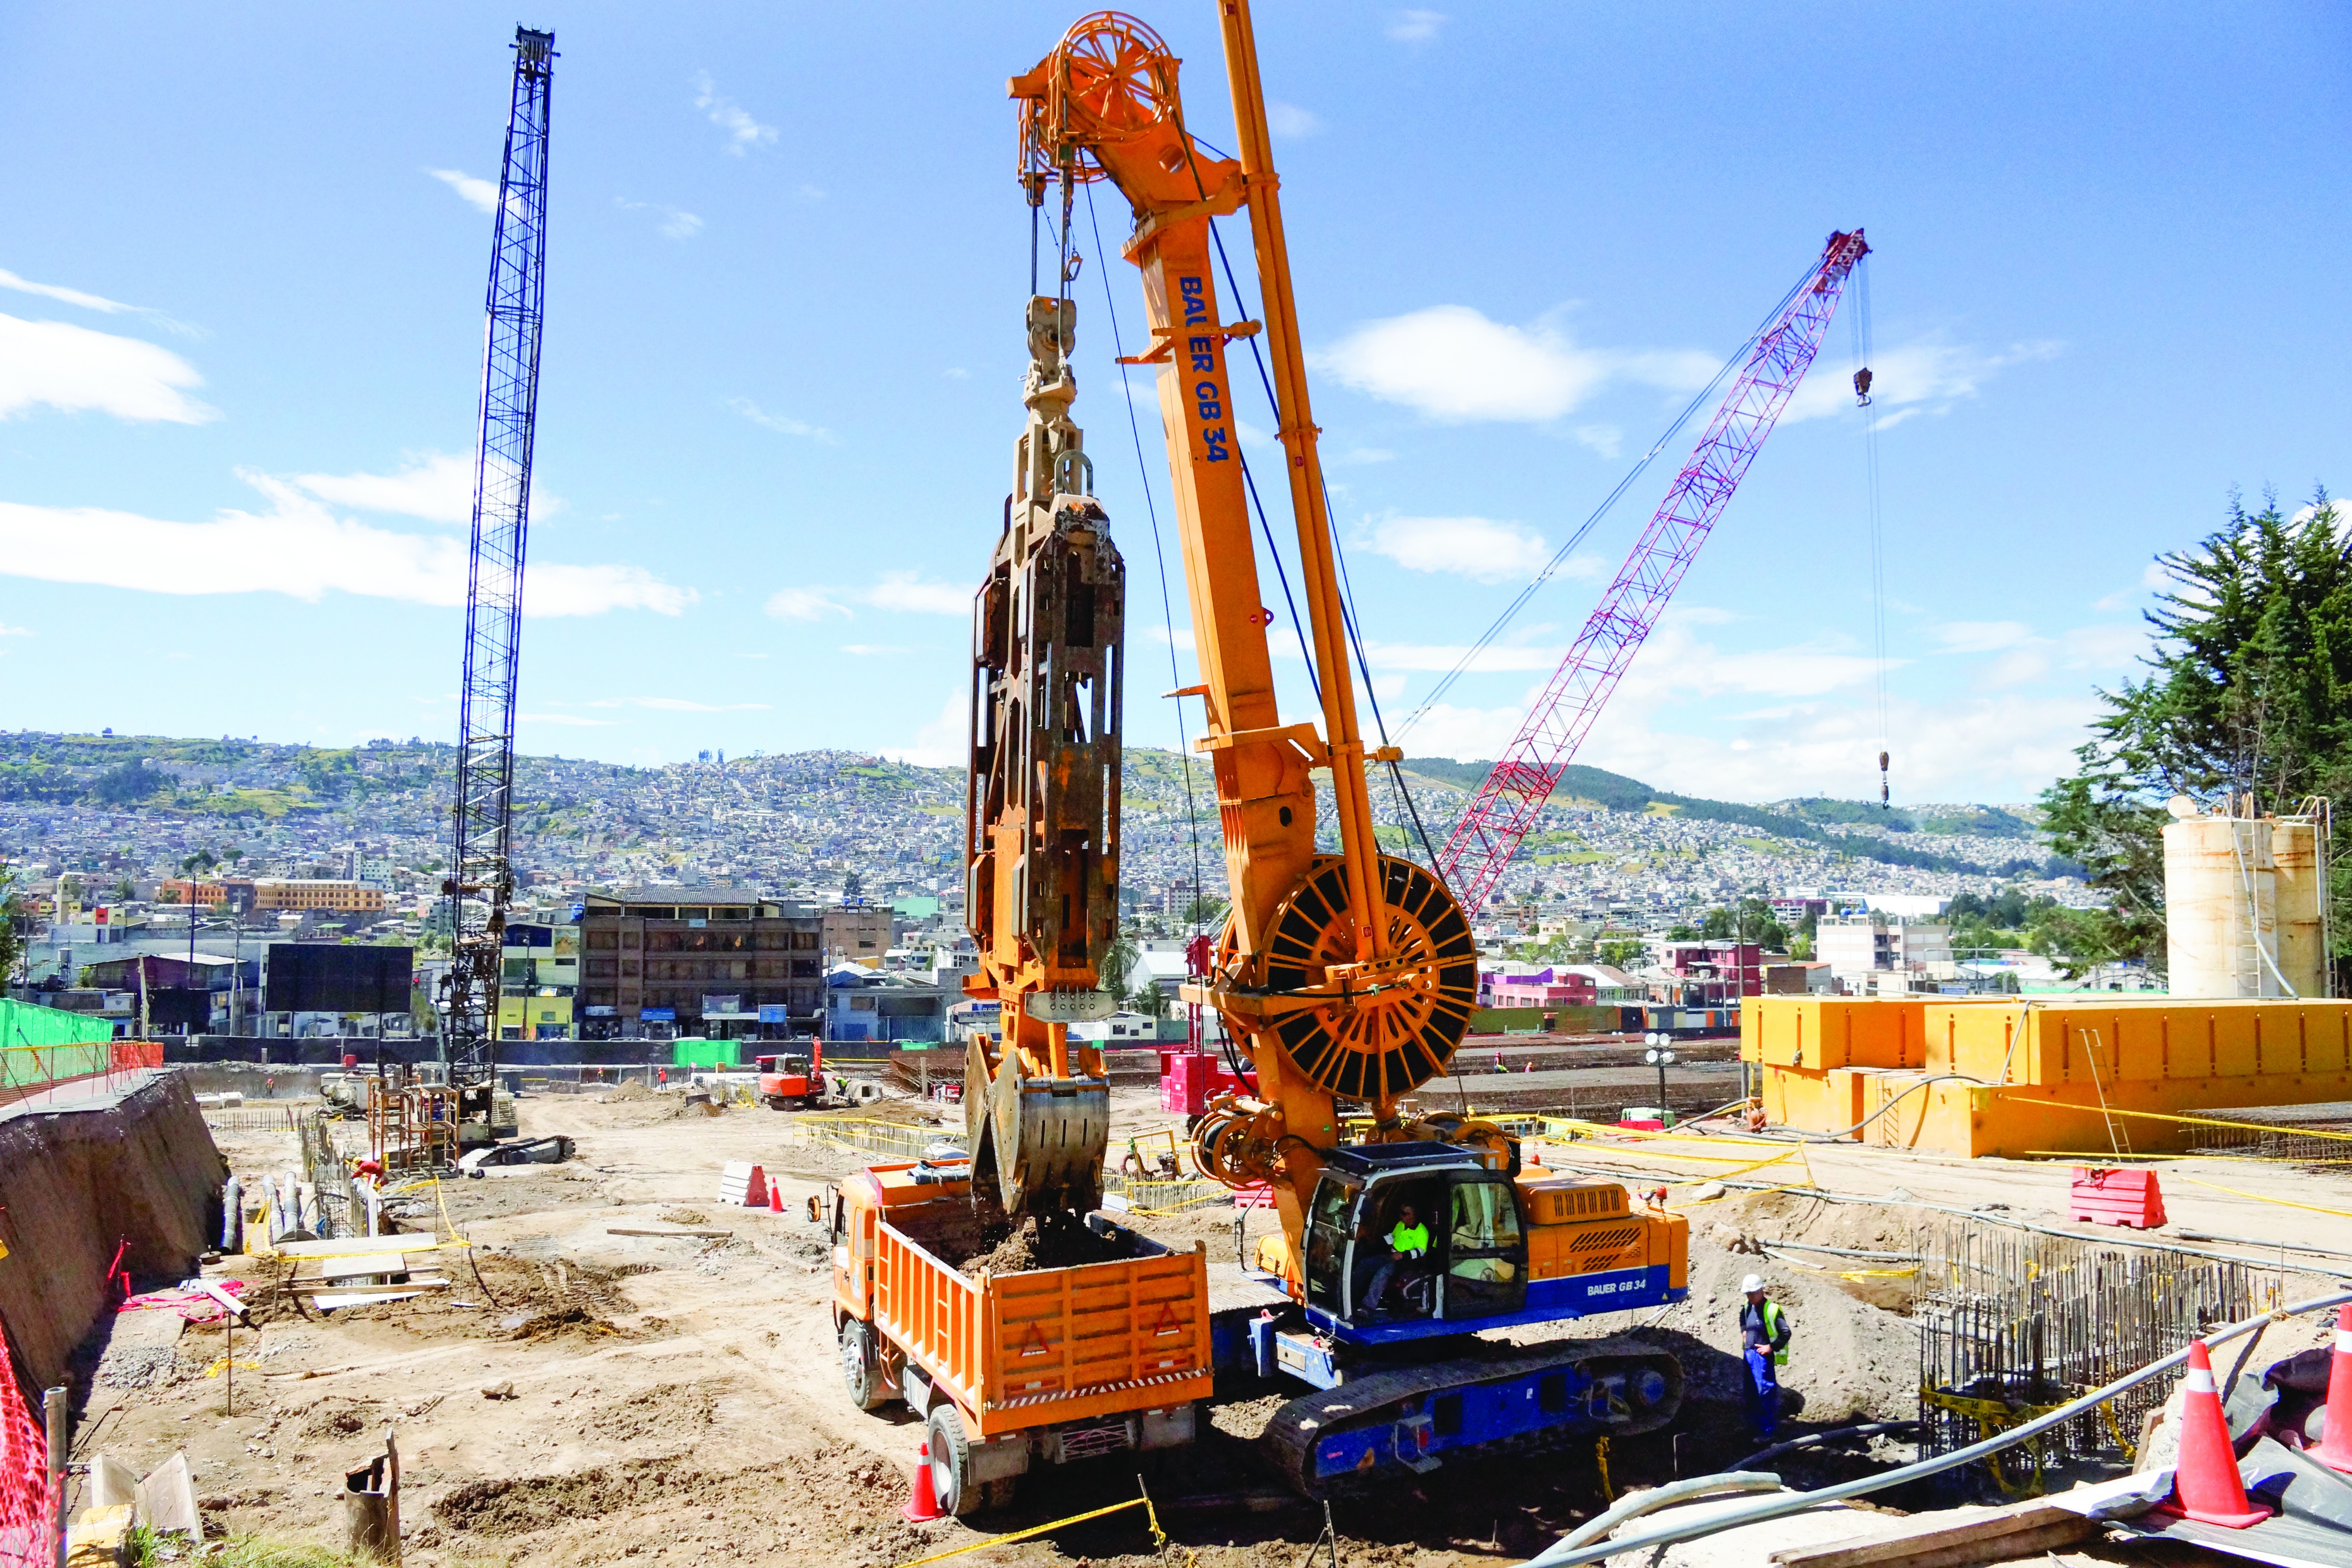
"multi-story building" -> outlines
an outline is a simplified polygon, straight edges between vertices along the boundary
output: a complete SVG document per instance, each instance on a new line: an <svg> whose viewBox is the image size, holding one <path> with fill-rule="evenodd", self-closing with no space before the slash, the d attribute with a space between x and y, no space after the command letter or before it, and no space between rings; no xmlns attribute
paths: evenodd
<svg viewBox="0 0 2352 1568"><path fill-rule="evenodd" d="M827 963L850 962L878 970L893 941L893 910L887 903L866 903L862 901L825 908L822 913L821 945Z"/></svg>
<svg viewBox="0 0 2352 1568"><path fill-rule="evenodd" d="M340 913L383 913L387 907L384 890L350 879L257 879L254 882L254 909L260 910L322 910Z"/></svg>
<svg viewBox="0 0 2352 1568"><path fill-rule="evenodd" d="M1929 978L1948 971L1953 960L1948 925L1913 922L1900 916L1874 912L1822 919L1816 927L1816 954L1851 994L1907 991L1911 977Z"/></svg>
<svg viewBox="0 0 2352 1568"><path fill-rule="evenodd" d="M645 1034L738 1037L753 1028L765 1037L816 1031L824 1014L824 917L816 910L737 888L646 886L588 892L579 929L582 946L577 1008L584 1038L636 1037ZM872 952L877 960L887 947L888 910L880 909L881 936Z"/></svg>
<svg viewBox="0 0 2352 1568"><path fill-rule="evenodd" d="M574 1009L581 978L581 930L577 925L519 923L508 926L502 942L498 1028L501 1039L535 1040L578 1038Z"/></svg>

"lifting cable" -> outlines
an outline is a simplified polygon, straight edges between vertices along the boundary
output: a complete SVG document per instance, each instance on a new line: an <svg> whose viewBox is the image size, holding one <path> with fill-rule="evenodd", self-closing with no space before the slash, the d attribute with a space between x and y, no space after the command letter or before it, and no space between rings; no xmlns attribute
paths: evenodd
<svg viewBox="0 0 2352 1568"><path fill-rule="evenodd" d="M1724 363L1707 384L1698 391L1652 446L1501 613L1401 725L1398 735L1403 736L1426 716L1537 594L1570 559L1571 554L1698 411L1710 404L1723 383L1744 363L1765 331L1782 315L1798 293L1813 283L1820 270L1817 261L1809 266L1759 324Z"/></svg>
<svg viewBox="0 0 2352 1568"><path fill-rule="evenodd" d="M1149 471L1140 443L1139 427L1132 399L1132 390L1123 365L1118 372L1153 542L1155 563L1163 607L1163 625L1171 668L1171 692L1183 685L1175 645L1172 612L1160 531ZM1200 935L1199 910L1205 894L1201 879L1200 831L1192 782L1191 752L1180 699L1175 709L1180 742L1178 756L1182 778L1192 868L1192 898L1185 913L1193 936ZM1100 268L1115 353L1125 358L1110 283L1110 268ZM1090 185L1087 192L1087 208L1099 256L1104 251Z"/></svg>
<svg viewBox="0 0 2352 1568"><path fill-rule="evenodd" d="M1892 810L1889 785L1889 706L1885 557L1878 437L1881 417L1871 413L1864 417L1866 516L1872 588L1872 607L1877 714L1881 743L1878 760L1881 775L1882 810ZM1849 317L1855 366L1853 381L1859 408L1871 408L1873 341L1867 252L1853 266L1855 306Z"/></svg>
<svg viewBox="0 0 2352 1568"><path fill-rule="evenodd" d="M1383 749L1391 744L1370 671L1341 538L1333 510L1327 481L1321 481L1326 520L1339 573L1339 589L1344 635L1355 659ZM1387 763L1392 787L1401 803L1400 818L1410 818L1423 847L1428 868L1435 873L1438 860L1396 763ZM1239 283L1213 218L1208 224L1235 313L1248 318ZM1276 395L1256 336L1245 340L1278 431L1283 420L1283 410ZM1252 479L1249 490L1271 550L1274 538ZM1250 477L1245 452L1242 458L1245 479ZM1318 681L1316 687L1318 701L1321 694ZM1310 681L1315 679L1309 660ZM1307 647L1302 635L1302 652Z"/></svg>

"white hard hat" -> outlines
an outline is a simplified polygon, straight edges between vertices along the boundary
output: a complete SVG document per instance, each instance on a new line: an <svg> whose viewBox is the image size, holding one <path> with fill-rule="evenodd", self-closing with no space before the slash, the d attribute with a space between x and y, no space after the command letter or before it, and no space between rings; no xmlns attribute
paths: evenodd
<svg viewBox="0 0 2352 1568"><path fill-rule="evenodd" d="M1759 1275L1750 1273L1743 1279L1740 1288L1744 1294L1761 1292L1766 1289L1765 1280Z"/></svg>

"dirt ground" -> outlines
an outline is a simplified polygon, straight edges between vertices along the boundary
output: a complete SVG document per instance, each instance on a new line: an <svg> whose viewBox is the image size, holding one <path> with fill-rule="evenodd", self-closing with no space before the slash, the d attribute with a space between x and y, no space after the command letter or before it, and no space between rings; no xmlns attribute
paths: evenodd
<svg viewBox="0 0 2352 1568"><path fill-rule="evenodd" d="M341 1479L398 1435L408 1563L574 1564L684 1559L883 1568L1136 1496L1134 1462L1107 1459L1029 1478L1014 1508L982 1523L906 1524L897 1516L923 1433L900 1409L860 1415L843 1391L828 1317L827 1247L803 1200L863 1160L794 1140L795 1115L750 1108L681 1116L677 1098L529 1095L519 1103L523 1135L570 1134L578 1158L448 1183L404 1207L411 1229L453 1222L475 1246L446 1254L451 1289L324 1316L283 1286L284 1264L232 1257L206 1274L247 1280L257 1330L175 1326L164 1313L126 1314L95 1364L76 1457L109 1452L142 1473L184 1447L213 1532L337 1541ZM1732 1317L1741 1273L1763 1273L1799 1326L1782 1435L1916 1414L1916 1343L1903 1286L1778 1262L1759 1250L1769 1240L1901 1251L1923 1217L1906 1199L2051 1219L2063 1205L2063 1167L1829 1150L1809 1155L1815 1180L1832 1190L1895 1199L1894 1206L1841 1205L1799 1193L1748 1194L1701 1187L1708 1168L1581 1143L1547 1152L1548 1162L1620 1170L1637 1186L1664 1182L1693 1221L1691 1300L1664 1311L1587 1320L1570 1332L1641 1335L1681 1359L1689 1386L1677 1432L1618 1443L1609 1463L1620 1488L1718 1468L1748 1452ZM1604 1505L1590 1445L1505 1466L1440 1470L1393 1496L1335 1505L1342 1563L1464 1565L1521 1560ZM1286 1394L1240 1380L1222 1387L1195 1452L1142 1473L1169 1536L1203 1568L1292 1568L1323 1527L1322 1510L1282 1495L1248 1443ZM2175 1226L2352 1250L2352 1176L2191 1161L2165 1168ZM1160 1563L1139 1509L971 1554L969 1562L1021 1567ZM758 1160L783 1188L783 1214L719 1205L720 1164ZM1158 1235L1231 1257L1234 1212L1218 1207L1143 1223ZM222 1151L247 1178L292 1163L290 1137L223 1135ZM1167 1124L1150 1089L1117 1091L1112 1143ZM1858 1472L1832 1460L1780 1464L1791 1485ZM725 1230L716 1237L620 1237L614 1229ZM2264 1196L2345 1212L2282 1209Z"/></svg>

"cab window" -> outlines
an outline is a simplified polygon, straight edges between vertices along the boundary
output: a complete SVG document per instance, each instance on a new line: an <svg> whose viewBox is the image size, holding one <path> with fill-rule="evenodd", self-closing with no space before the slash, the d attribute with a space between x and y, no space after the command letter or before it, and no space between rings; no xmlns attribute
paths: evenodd
<svg viewBox="0 0 2352 1568"><path fill-rule="evenodd" d="M1336 1313L1341 1310L1340 1286L1349 1241L1349 1227L1359 1188L1327 1173L1322 1176L1309 1208L1304 1271L1308 1300L1315 1306Z"/></svg>
<svg viewBox="0 0 2352 1568"><path fill-rule="evenodd" d="M1449 1318L1471 1317L1517 1310L1525 1301L1525 1248L1518 1211L1508 1184L1500 1180L1474 1180L1454 1184L1449 1195L1448 1261L1444 1315Z"/></svg>

